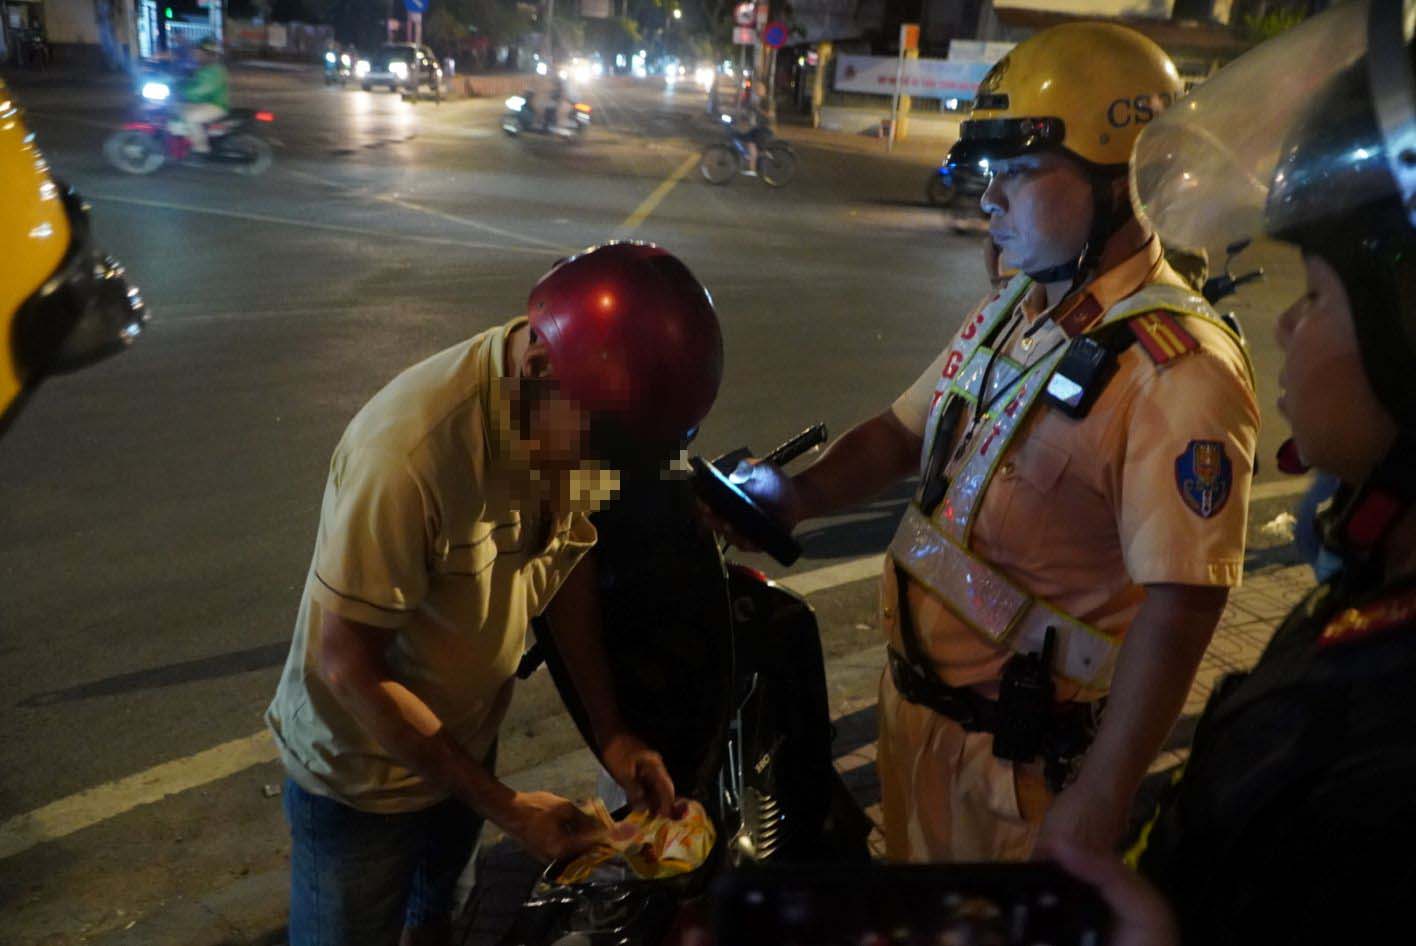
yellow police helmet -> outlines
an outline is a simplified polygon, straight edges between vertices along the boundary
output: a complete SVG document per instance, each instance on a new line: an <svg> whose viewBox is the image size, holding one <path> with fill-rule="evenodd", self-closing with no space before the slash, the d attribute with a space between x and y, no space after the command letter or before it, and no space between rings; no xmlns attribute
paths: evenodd
<svg viewBox="0 0 1416 946"><path fill-rule="evenodd" d="M97 252L92 244L86 209L79 198L55 181L7 86L0 80L0 207L5 209L0 218L0 433L6 428L27 393L48 374L75 370L122 349L136 337L145 318L142 301L118 262Z"/></svg>
<svg viewBox="0 0 1416 946"><path fill-rule="evenodd" d="M1156 43L1130 28L1106 23L1070 23L1050 28L1018 44L991 69L979 86L970 117L961 127L961 138L1002 159L1058 146L1097 167L1121 167L1128 163L1134 143L1143 127L1180 96L1184 90L1174 63Z"/></svg>

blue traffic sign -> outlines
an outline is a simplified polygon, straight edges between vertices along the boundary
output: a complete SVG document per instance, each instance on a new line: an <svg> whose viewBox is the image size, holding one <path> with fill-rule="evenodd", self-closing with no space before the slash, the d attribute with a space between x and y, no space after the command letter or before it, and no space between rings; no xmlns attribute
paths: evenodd
<svg viewBox="0 0 1416 946"><path fill-rule="evenodd" d="M407 12L421 14L426 13L428 5L428 0L404 0L404 5Z"/></svg>
<svg viewBox="0 0 1416 946"><path fill-rule="evenodd" d="M786 26L782 23L774 21L766 26L762 34L763 44L770 48L779 48L785 45L788 35Z"/></svg>

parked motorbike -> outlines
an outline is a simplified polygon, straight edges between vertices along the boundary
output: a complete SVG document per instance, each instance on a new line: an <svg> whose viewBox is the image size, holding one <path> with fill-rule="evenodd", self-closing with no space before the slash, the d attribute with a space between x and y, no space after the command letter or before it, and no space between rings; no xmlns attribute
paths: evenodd
<svg viewBox="0 0 1416 946"><path fill-rule="evenodd" d="M959 201L978 200L987 188L990 178L988 159L977 155L971 147L960 140L952 146L945 159L930 177L926 191L930 204L941 207L949 207Z"/></svg>
<svg viewBox="0 0 1416 946"><path fill-rule="evenodd" d="M505 133L514 137L522 133L539 134L568 138L580 138L586 133L591 122L592 107L584 102L572 101L568 121L557 121L555 106L548 105L543 109L538 106L536 92L528 90L520 95L513 95L505 100L506 110L502 119L502 127Z"/></svg>
<svg viewBox="0 0 1416 946"><path fill-rule="evenodd" d="M638 476L626 472L618 501L595 516L603 637L618 703L629 726L660 752L680 794L700 801L714 822L718 836L708 859L692 872L664 880L642 880L629 873L609 874L575 886L557 883L565 863L550 864L538 880L503 941L504 946L574 943L590 946L663 943L681 920L681 912L703 903L710 884L726 870L741 864L866 863L870 825L835 772L823 655L815 616L806 602L747 566L725 562L721 545L698 522L699 499L781 561L791 562L801 550L728 476L744 449L710 462L695 456L690 472L669 476L657 467ZM587 744L595 746L588 719L545 619L536 620L537 647ZM818 425L767 456L783 464L826 439Z"/></svg>
<svg viewBox="0 0 1416 946"><path fill-rule="evenodd" d="M108 137L103 146L104 155L113 166L127 173L141 175L152 174L165 164L178 162L226 167L244 175L256 175L266 172L273 160L272 148L257 132L258 126L275 121L273 113L264 110L232 109L221 119L206 125L210 152L202 155L193 151L187 129L172 101L175 84L161 73L147 73L140 79L140 94L144 103L142 118L125 123L121 129Z"/></svg>

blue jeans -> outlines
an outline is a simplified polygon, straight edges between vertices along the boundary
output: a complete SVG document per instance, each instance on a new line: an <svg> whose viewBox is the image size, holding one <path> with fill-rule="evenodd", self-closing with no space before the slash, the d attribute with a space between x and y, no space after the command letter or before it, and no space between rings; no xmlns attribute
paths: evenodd
<svg viewBox="0 0 1416 946"><path fill-rule="evenodd" d="M289 946L396 946L402 930L450 921L457 878L475 850L483 819L462 803L451 799L423 811L395 814L369 814L306 791L287 777L282 800L292 835Z"/></svg>

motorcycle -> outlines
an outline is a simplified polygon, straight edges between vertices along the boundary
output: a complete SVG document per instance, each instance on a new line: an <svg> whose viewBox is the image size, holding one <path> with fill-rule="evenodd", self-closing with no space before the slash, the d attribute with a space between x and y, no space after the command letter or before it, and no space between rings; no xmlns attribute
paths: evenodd
<svg viewBox="0 0 1416 946"><path fill-rule="evenodd" d="M557 120L553 106L538 114L535 104L536 95L533 90L527 90L523 94L511 96L505 100L506 110L502 119L502 128L507 135L514 137L524 132L568 138L579 138L584 136L591 122L592 107L586 103L572 101L569 122L561 122Z"/></svg>
<svg viewBox="0 0 1416 946"><path fill-rule="evenodd" d="M953 146L939 166L932 174L926 188L927 199L932 206L949 207L961 198L968 199L979 199L986 189L991 178L988 159L974 154L972 148L960 141Z"/></svg>
<svg viewBox="0 0 1416 946"><path fill-rule="evenodd" d="M272 147L256 133L257 126L275 121L273 113L263 110L232 109L222 118L206 125L210 151L205 154L194 153L185 124L171 103L173 84L163 73L147 73L141 79L140 94L144 102L143 117L129 122L107 138L103 146L104 155L113 166L127 173L141 175L151 174L167 163L182 162L224 166L244 175L256 175L266 172L273 160Z"/></svg>
<svg viewBox="0 0 1416 946"><path fill-rule="evenodd" d="M327 50L323 57L323 77L325 86L337 84L343 88L354 76L356 57L350 50Z"/></svg>
<svg viewBox="0 0 1416 946"><path fill-rule="evenodd" d="M728 478L746 449L710 461L693 457L689 471L673 477L658 470L622 478L620 499L593 518L600 536L596 549L602 607L604 644L621 713L638 735L660 752L680 794L700 802L716 825L716 842L704 863L691 872L664 880L644 880L626 872L602 871L588 882L572 885L557 882L567 864L554 862L539 877L502 942L503 946L663 944L706 899L709 888L725 871L744 864L867 863L870 824L835 771L824 662L815 615L805 601L749 567L725 561L721 544L698 525L699 500L779 560L789 564L801 551L794 541ZM543 658L573 719L591 748L596 747L588 720L545 617L533 623L538 641L526 668ZM783 464L825 440L825 429L817 425L767 456Z"/></svg>

